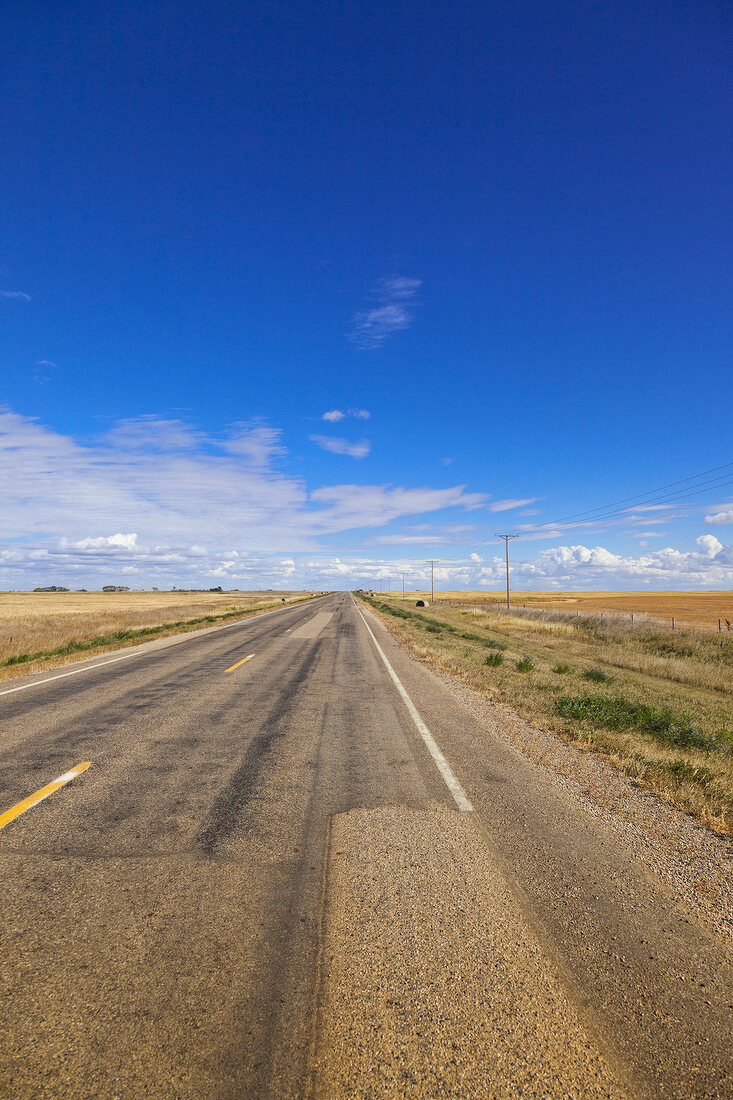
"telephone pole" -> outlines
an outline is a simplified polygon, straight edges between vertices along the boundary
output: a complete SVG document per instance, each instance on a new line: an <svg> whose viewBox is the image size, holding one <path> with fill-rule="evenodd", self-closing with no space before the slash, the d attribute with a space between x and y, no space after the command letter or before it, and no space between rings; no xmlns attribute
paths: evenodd
<svg viewBox="0 0 733 1100"><path fill-rule="evenodd" d="M509 572L509 564L508 545L510 540L518 537L518 535L509 533L501 534L495 533L497 538L503 539L505 542L506 566L506 602L507 610L510 611L510 595Z"/></svg>
<svg viewBox="0 0 733 1100"><path fill-rule="evenodd" d="M401 573L402 577L402 598L404 601L405 597L405 581L406 571L405 571Z"/></svg>
<svg viewBox="0 0 733 1100"><path fill-rule="evenodd" d="M388 585L388 594L391 594L391 577L390 575L387 579Z"/></svg>
<svg viewBox="0 0 733 1100"><path fill-rule="evenodd" d="M426 563L431 565L431 603L434 603L434 565L439 563L439 560L427 559Z"/></svg>

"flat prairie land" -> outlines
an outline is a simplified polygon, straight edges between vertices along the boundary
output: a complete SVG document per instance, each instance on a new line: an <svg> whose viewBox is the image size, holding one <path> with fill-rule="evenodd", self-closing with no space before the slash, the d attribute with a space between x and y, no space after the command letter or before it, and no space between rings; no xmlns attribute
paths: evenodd
<svg viewBox="0 0 733 1100"><path fill-rule="evenodd" d="M682 607L705 614L705 606L733 610L730 593L551 593L553 604L545 593L531 593L532 602L507 614L496 593L436 593L435 603L421 609L414 605L425 593L412 593L405 599L361 595L417 658L458 679L483 695L581 747L600 752L641 783L654 789L665 799L690 812L720 832L733 832L733 631L704 629L680 624ZM668 618L650 615L661 604L677 615L674 631ZM618 599L629 598L641 616L631 623L629 606Z"/></svg>
<svg viewBox="0 0 733 1100"><path fill-rule="evenodd" d="M539 608L585 614L606 612L626 617L645 618L671 624L671 618L675 617L675 625L717 631L720 619L723 633L727 630L726 619L730 622L733 633L733 591L686 591L635 592L511 591L511 602L514 607ZM436 605L444 600L457 605L486 606L505 605L505 591L436 591ZM430 599L430 591L406 593L411 598ZM401 593L392 593L392 598L401 598Z"/></svg>
<svg viewBox="0 0 733 1100"><path fill-rule="evenodd" d="M154 637L202 627L224 620L307 598L312 594L303 592L176 592L152 591L109 593L91 592L0 592L0 680L79 659L88 651L95 653L138 643Z"/></svg>

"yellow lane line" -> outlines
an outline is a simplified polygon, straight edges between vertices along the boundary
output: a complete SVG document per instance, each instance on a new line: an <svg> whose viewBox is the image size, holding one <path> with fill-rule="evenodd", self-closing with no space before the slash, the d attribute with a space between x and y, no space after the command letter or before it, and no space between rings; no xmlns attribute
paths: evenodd
<svg viewBox="0 0 733 1100"><path fill-rule="evenodd" d="M254 653L249 655L226 670L224 671L228 672L232 671L251 659L256 655Z"/></svg>
<svg viewBox="0 0 733 1100"><path fill-rule="evenodd" d="M0 815L0 829L65 785L82 773L91 766L91 762L82 762L54 781L48 784L7 811Z"/></svg>

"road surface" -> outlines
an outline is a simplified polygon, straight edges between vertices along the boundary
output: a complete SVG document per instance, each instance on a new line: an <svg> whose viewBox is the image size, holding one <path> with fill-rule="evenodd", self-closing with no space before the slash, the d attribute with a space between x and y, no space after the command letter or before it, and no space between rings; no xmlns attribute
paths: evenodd
<svg viewBox="0 0 733 1100"><path fill-rule="evenodd" d="M132 1097L543 1096L720 1097L733 1095L730 1073L731 964L723 949L595 819L578 812L532 763L497 742L431 673L400 650L380 623L343 593L238 623L147 645L0 685L0 815L57 778L68 781L0 828L0 1094L11 1097Z"/></svg>

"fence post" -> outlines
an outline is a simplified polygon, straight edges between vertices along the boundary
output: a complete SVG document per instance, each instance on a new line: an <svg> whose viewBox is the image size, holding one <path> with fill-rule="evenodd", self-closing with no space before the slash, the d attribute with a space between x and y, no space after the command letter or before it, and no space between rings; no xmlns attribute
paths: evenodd
<svg viewBox="0 0 733 1100"><path fill-rule="evenodd" d="M634 621L634 615L635 614L631 613L631 621L632 625Z"/></svg>
<svg viewBox="0 0 733 1100"><path fill-rule="evenodd" d="M719 617L718 622L718 628L720 634L722 629L721 624L721 620Z"/></svg>
<svg viewBox="0 0 733 1100"><path fill-rule="evenodd" d="M672 629L674 632L675 626L675 619L673 615L672 620Z"/></svg>

